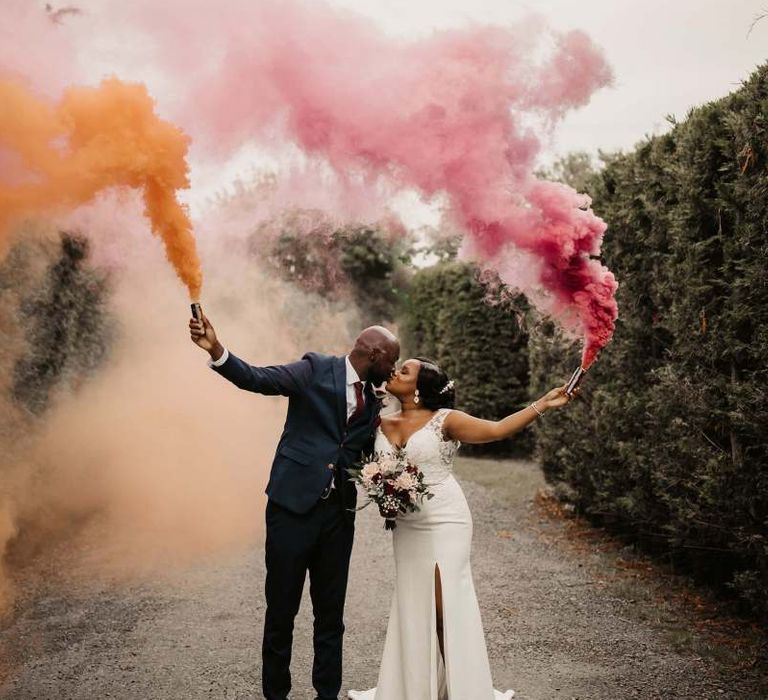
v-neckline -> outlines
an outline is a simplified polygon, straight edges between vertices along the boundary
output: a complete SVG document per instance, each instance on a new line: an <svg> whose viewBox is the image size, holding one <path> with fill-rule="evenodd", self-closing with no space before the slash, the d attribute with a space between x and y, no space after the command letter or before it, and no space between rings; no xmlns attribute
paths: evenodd
<svg viewBox="0 0 768 700"><path fill-rule="evenodd" d="M419 428L411 433L408 437L404 444L401 446L394 443L390 440L383 428L380 427L381 432L385 439L391 447L397 450L404 450L415 435L422 430L427 427L438 414L439 410L434 412L432 416Z"/></svg>

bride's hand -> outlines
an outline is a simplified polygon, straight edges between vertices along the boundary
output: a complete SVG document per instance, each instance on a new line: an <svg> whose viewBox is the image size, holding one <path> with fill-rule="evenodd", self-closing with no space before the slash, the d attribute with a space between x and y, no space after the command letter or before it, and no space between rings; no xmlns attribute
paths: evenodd
<svg viewBox="0 0 768 700"><path fill-rule="evenodd" d="M580 393L580 388L575 389L572 396L566 395L566 384L550 391L535 403L547 409L562 407L571 401L576 396Z"/></svg>

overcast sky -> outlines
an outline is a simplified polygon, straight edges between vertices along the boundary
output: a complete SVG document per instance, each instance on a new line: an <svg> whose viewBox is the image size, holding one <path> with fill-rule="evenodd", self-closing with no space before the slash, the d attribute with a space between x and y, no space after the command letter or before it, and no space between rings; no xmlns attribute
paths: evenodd
<svg viewBox="0 0 768 700"><path fill-rule="evenodd" d="M473 22L502 24L511 22L532 11L543 14L556 30L583 29L603 48L616 76L615 86L598 92L589 105L571 114L559 128L551 152L563 153L574 150L629 149L646 134L663 132L669 128L664 115L672 114L681 119L692 106L723 96L736 88L759 65L768 59L768 17L758 22L747 38L747 33L755 17L768 10L768 0L366 0L334 0L334 4L346 6L374 17L388 32L414 35Z"/></svg>

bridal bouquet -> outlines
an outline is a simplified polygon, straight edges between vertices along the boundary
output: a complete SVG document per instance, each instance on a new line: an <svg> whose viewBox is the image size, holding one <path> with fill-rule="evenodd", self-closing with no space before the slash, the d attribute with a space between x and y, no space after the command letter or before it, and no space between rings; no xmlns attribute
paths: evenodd
<svg viewBox="0 0 768 700"><path fill-rule="evenodd" d="M359 510L373 503L377 504L380 514L385 520L385 529L390 530L396 528L396 519L398 515L419 510L423 498L430 500L433 496L424 483L424 474L402 454L394 455L374 453L372 457L359 466L348 470L352 480L361 486L368 500Z"/></svg>

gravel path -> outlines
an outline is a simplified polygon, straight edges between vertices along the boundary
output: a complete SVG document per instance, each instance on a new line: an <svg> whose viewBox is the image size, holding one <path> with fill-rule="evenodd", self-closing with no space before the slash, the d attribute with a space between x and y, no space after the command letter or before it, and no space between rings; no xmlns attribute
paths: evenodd
<svg viewBox="0 0 768 700"><path fill-rule="evenodd" d="M567 526L539 515L532 504L533 495L543 484L539 470L530 463L463 460L458 469L475 521L473 567L496 687L515 689L518 700L658 698L731 698L745 700L768 697L768 684L756 669L734 670L715 653L702 654L695 630L685 627L685 644L676 643L669 626L680 636L682 609L654 604L655 587L638 579L630 584L615 577L614 560L599 551L582 553L558 543ZM11 667L0 690L0 698L89 700L111 698L144 700L260 697L259 647L264 608L262 551L259 545L246 553L193 568L161 583L93 588L85 592L53 587L37 591L0 630L0 654ZM359 514L348 598L344 688L374 686L383 642L392 581L389 538L371 508ZM294 700L311 700L311 608L306 597L294 635Z"/></svg>

